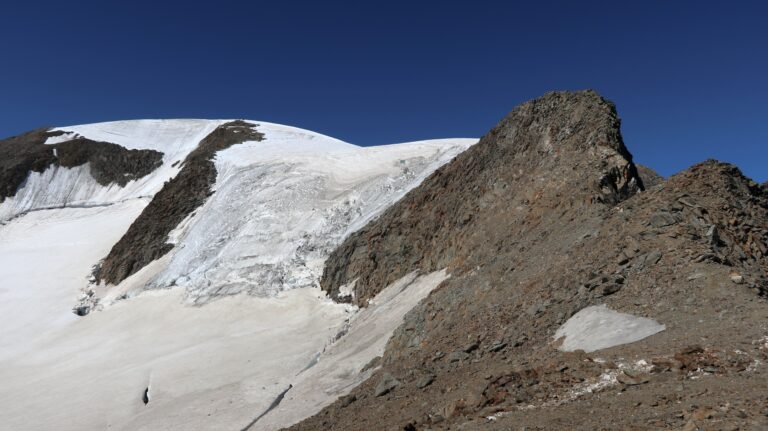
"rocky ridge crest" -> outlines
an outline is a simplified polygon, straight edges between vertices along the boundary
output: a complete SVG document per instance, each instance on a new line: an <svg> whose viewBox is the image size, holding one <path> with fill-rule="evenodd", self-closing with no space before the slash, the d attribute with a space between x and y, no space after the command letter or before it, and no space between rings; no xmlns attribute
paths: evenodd
<svg viewBox="0 0 768 431"><path fill-rule="evenodd" d="M201 206L213 192L211 187L215 184L217 172L213 159L216 152L246 141L260 141L264 136L255 130L256 125L237 120L222 124L201 141L196 149L191 152L182 163L180 172L165 184L139 216L131 225L126 233L114 246L94 274L96 280L116 285L154 260L168 253L173 247L168 241L168 235L174 229L188 216Z"/></svg>
<svg viewBox="0 0 768 431"><path fill-rule="evenodd" d="M642 190L643 184L619 133L620 122L614 105L591 90L575 93L551 93L516 108L474 146L437 171L374 222L349 237L328 259L320 286L334 297L338 297L338 287L355 281L356 304L363 305L383 287L416 268L428 272L447 267L453 270L466 271L488 261L499 251L512 247L511 232L529 223L557 224L558 214L536 212L537 208L564 207L570 212L600 212ZM495 251L491 246L469 249L468 245L487 239L497 242Z"/></svg>
<svg viewBox="0 0 768 431"><path fill-rule="evenodd" d="M321 286L335 297L341 285L355 288L355 301L361 305L394 279L416 268L424 273L447 267L452 276L409 313L388 344L375 375L344 398L291 429L507 429L524 426L540 429L638 429L763 426L768 403L763 390L766 378L768 302L768 195L733 166L709 160L646 189L621 139L615 108L593 91L573 93L552 93L517 108L478 144L441 168L376 220L347 239L329 258ZM574 314L587 307L602 304L623 313L650 318L665 325L666 330L643 340L590 353L559 351L555 331Z"/></svg>
<svg viewBox="0 0 768 431"><path fill-rule="evenodd" d="M45 145L46 139L59 136L65 133L44 128L0 141L0 203L13 196L32 172L41 173L53 165L68 168L89 164L91 176L102 186L116 184L123 187L130 181L141 178L151 173L162 164L162 153L152 150L130 150L112 143L94 141L78 136L60 143Z"/></svg>

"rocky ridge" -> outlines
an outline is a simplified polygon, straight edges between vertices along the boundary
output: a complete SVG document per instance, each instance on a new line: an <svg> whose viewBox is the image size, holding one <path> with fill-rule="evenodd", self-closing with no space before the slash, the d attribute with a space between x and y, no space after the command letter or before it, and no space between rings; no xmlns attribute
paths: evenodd
<svg viewBox="0 0 768 431"><path fill-rule="evenodd" d="M348 238L328 259L321 286L334 297L353 288L355 302L363 306L384 286L413 269L427 272L446 267L452 276L411 312L392 337L373 377L342 399L292 429L509 429L523 426L532 429L748 429L767 425L768 403L765 392L768 352L766 296L768 292L768 198L763 188L727 164L708 160L666 180L654 177L646 188L629 152L624 147L614 106L592 91L551 94L518 107L477 144L440 169L373 222ZM665 325L666 330L640 341L592 352L561 352L553 333L571 316L588 306L603 304L627 314L650 318Z"/></svg>
<svg viewBox="0 0 768 431"><path fill-rule="evenodd" d="M661 184L665 181L664 177L660 175L652 169L648 167L641 165L637 165L638 174L641 178L646 189L649 189Z"/></svg>
<svg viewBox="0 0 768 431"><path fill-rule="evenodd" d="M182 163L180 172L164 185L129 228L125 235L117 242L94 273L96 280L115 285L172 249L172 245L168 243L168 234L205 202L213 192L211 188L215 182L217 173L213 159L216 152L246 141L260 141L264 136L255 130L256 125L237 120L222 124L200 142L197 148L188 155Z"/></svg>
<svg viewBox="0 0 768 431"><path fill-rule="evenodd" d="M474 146L457 157L455 161L441 168L377 220L349 237L328 259L320 285L333 297L338 297L339 287L355 281L356 303L363 305L381 288L416 268L429 272L448 267L467 271L497 258L499 253L512 252L517 241L511 233L526 225L561 227L563 215L538 210L544 208L563 207L568 213L599 212L641 190L643 185L619 132L619 120L614 105L592 92L554 93L517 107ZM494 245L470 246L484 244L490 238ZM556 232L543 232L549 237Z"/></svg>
<svg viewBox="0 0 768 431"><path fill-rule="evenodd" d="M101 185L117 184L123 188L129 181L141 178L151 173L161 165L163 153L152 150L129 150L113 143L99 142L78 136L53 144L45 144L48 139L64 135L64 132L44 128L0 141L0 204L6 199L15 195L18 189L32 172L40 173L52 166L71 168L88 164L93 178Z"/></svg>

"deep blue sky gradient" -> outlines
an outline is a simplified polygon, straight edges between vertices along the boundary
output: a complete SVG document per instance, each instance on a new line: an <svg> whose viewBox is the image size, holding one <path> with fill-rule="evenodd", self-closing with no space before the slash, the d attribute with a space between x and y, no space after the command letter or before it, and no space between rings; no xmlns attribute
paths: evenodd
<svg viewBox="0 0 768 431"><path fill-rule="evenodd" d="M616 103L623 120L623 135L637 162L647 164L666 176L710 157L738 164L746 174L761 182L768 179L768 2L644 1L640 2L510 1L423 2L415 1L210 1L202 2L120 1L5 2L0 10L0 136L9 136L43 125L65 125L131 118L245 118L283 123L311 129L363 146L439 137L480 137L515 105L551 90L594 88Z"/></svg>

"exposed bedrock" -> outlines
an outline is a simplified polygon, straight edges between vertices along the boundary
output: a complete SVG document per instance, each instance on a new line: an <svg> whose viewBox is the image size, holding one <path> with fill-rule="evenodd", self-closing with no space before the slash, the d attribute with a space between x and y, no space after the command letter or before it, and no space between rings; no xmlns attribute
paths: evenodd
<svg viewBox="0 0 768 431"><path fill-rule="evenodd" d="M641 190L643 185L619 131L620 122L614 105L592 90L573 93L551 93L516 108L474 146L458 156L453 162L439 169L377 220L349 237L328 259L321 286L337 299L339 287L356 280L355 298L358 305L363 305L383 287L416 268L429 272L443 268L465 271L514 249L519 239L511 234L530 223L556 225L563 213L541 210L558 207L568 212L600 212Z"/></svg>
<svg viewBox="0 0 768 431"><path fill-rule="evenodd" d="M101 185L117 184L123 187L130 181L141 178L151 173L162 164L162 153L152 150L129 150L116 144L95 141L80 137L50 145L44 144L48 138L62 135L64 132L40 129L0 141L0 202L15 195L31 172L42 172L51 166L59 166L69 168L89 164L91 176Z"/></svg>
<svg viewBox="0 0 768 431"><path fill-rule="evenodd" d="M447 267L451 276L408 314L387 345L377 372L343 399L290 429L375 429L509 429L525 426L557 430L577 422L580 429L645 427L663 417L667 428L681 428L686 424L678 403L655 402L680 384L699 385L686 401L698 405L723 405L723 384L730 388L726 400L744 410L723 413L723 424L761 417L765 380L744 364L763 362L765 329L753 323L765 318L768 264L768 195L734 166L710 160L694 166L642 192L642 178L622 142L615 107L592 91L548 94L518 107L477 144L437 171L378 218L347 239L328 259L321 286L334 297L353 290L355 302L362 306L392 280L414 270L426 272ZM657 322L667 329L626 337L619 346L609 343L592 353L559 351L556 330L582 309L605 304L612 311ZM401 384L382 394L377 388L385 380L395 379ZM613 396L628 385L638 386L632 396ZM693 374L708 362L713 378ZM654 368L654 376L638 364L671 364ZM611 391L609 396L592 395L592 391ZM616 376L617 366L625 367L625 374Z"/></svg>
<svg viewBox="0 0 768 431"><path fill-rule="evenodd" d="M110 252L94 275L98 280L113 284L117 284L172 249L172 245L167 243L169 233L206 201L209 196L213 193L211 189L215 182L217 173L213 159L216 152L246 141L260 141L264 136L255 130L255 125L238 120L222 124L200 142L197 148L189 154L183 162L179 173L165 184Z"/></svg>

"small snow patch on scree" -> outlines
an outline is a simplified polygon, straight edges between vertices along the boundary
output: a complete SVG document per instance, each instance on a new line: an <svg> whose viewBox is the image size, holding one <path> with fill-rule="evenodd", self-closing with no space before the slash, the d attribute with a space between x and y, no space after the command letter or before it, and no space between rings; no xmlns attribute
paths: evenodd
<svg viewBox="0 0 768 431"><path fill-rule="evenodd" d="M589 352L638 341L665 330L665 326L651 319L621 313L608 309L605 304L597 306L591 306L583 309L574 315L557 330L554 337L557 340L564 336L565 338L559 350L567 351L582 350Z"/></svg>

